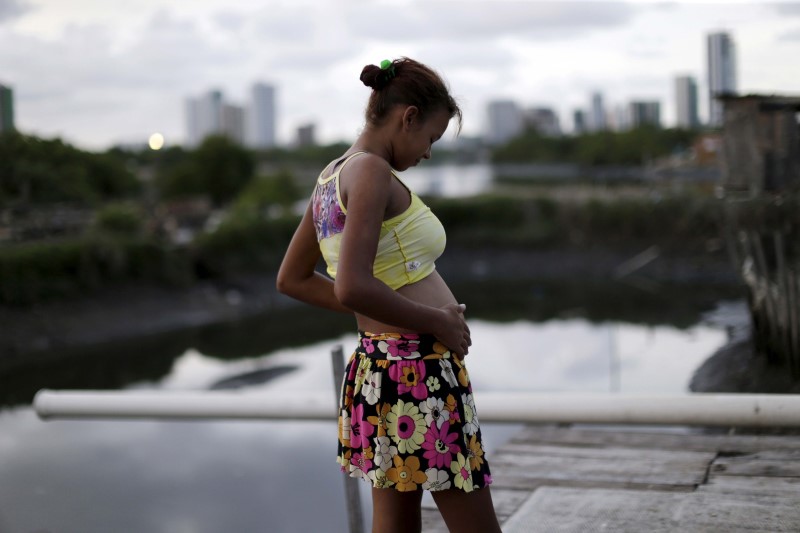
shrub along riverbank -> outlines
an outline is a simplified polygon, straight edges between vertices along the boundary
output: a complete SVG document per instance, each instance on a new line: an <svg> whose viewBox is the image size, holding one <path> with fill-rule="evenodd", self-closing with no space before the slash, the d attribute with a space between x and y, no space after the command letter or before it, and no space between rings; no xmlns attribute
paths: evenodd
<svg viewBox="0 0 800 533"><path fill-rule="evenodd" d="M113 212L97 218L101 221L82 236L48 242L44 241L0 246L0 304L23 305L90 294L98 288L139 281L185 288L199 281L257 272L275 272L300 218L285 213L275 217L265 216L262 209L232 209L227 217L214 231L201 233L187 246L177 246L142 232L134 221L136 213ZM546 249L582 249L615 251L624 254L655 246L664 254L699 257L721 248L722 205L715 198L694 196L659 199L642 198L607 201L592 200L582 203L559 201L544 197L532 198L492 195L463 199L430 198L426 200L447 229L448 246L455 249L498 248L517 250Z"/></svg>

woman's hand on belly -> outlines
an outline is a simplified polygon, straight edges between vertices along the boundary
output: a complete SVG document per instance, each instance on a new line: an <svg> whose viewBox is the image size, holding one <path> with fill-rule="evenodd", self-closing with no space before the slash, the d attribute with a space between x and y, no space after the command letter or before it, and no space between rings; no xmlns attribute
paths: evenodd
<svg viewBox="0 0 800 533"><path fill-rule="evenodd" d="M466 355L471 344L470 332L464 317L464 307L459 305L449 288L438 272L434 271L427 277L413 284L400 287L396 292L406 298L415 302L439 309L441 319L431 323L431 329L427 331L413 331L375 320L365 315L357 314L358 329L375 333L387 332L406 333L432 333L448 348L462 356Z"/></svg>

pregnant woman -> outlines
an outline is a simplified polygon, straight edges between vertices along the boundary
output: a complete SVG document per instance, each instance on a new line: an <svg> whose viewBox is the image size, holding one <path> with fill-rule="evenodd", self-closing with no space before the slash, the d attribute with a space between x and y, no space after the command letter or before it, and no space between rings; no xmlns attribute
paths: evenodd
<svg viewBox="0 0 800 533"><path fill-rule="evenodd" d="M464 316L465 306L458 302L433 264L445 248L445 230L430 209L395 174L430 158L432 145L442 136L453 118L461 125L461 111L438 73L413 59L403 58L364 67L360 80L372 90L366 109L366 123L355 144L320 173L307 209L286 252L277 280L278 291L308 303L355 315L360 339L347 365L341 391L338 456L342 471L372 484L373 532L420 532L422 490L429 490L451 532L500 532L489 489L491 481L470 382L464 360L472 341ZM314 270L321 255L330 278Z"/></svg>

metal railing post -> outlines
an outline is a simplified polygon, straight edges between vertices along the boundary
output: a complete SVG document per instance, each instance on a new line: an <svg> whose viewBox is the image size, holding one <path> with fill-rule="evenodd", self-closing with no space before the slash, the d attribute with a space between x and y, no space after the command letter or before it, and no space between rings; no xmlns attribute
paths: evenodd
<svg viewBox="0 0 800 533"><path fill-rule="evenodd" d="M350 477L346 472L343 477L344 481L345 496L350 533L363 533L363 516L358 483L359 479ZM337 345L331 352L334 385L335 403L337 411L337 418L341 413L338 412L342 382L344 375L344 360L343 349L341 345Z"/></svg>

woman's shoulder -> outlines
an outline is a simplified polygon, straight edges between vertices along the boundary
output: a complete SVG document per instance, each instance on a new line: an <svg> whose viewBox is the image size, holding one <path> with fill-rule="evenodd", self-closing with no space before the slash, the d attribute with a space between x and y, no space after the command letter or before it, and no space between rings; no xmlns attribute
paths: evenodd
<svg viewBox="0 0 800 533"><path fill-rule="evenodd" d="M349 160L346 165L348 169L357 172L377 173L391 175L391 167L385 159L373 153L362 151L355 151L344 156Z"/></svg>
<svg viewBox="0 0 800 533"><path fill-rule="evenodd" d="M373 185L380 184L390 184L392 176L392 171L391 167L387 161L379 156L368 152L355 152L345 155L349 160L339 168L339 176L340 186L346 188L351 185L356 185L362 183L369 183Z"/></svg>

